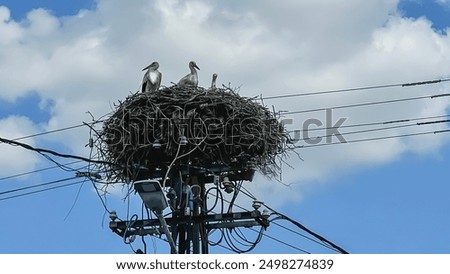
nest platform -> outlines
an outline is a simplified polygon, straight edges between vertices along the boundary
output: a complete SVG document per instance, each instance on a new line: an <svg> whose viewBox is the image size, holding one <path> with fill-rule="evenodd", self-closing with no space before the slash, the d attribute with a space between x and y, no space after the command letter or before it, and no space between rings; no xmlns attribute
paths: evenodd
<svg viewBox="0 0 450 274"><path fill-rule="evenodd" d="M252 180L254 173L258 171L267 176L276 176L281 171L276 159L288 151L289 136L272 111L260 104L253 98L242 97L234 90L227 88L206 89L199 87L187 87L174 86L161 88L158 92L132 94L114 106L115 110L104 122L102 130L99 132L97 148L101 159L114 164L115 168L106 171L109 182L122 182L126 180L138 180L150 178L161 178L171 170L176 170L184 174L199 175L207 184L211 174L227 176L232 180Z"/></svg>

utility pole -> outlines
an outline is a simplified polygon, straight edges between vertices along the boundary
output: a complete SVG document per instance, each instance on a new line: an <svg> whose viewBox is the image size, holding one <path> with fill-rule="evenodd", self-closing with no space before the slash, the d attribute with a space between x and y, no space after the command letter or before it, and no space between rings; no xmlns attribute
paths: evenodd
<svg viewBox="0 0 450 274"><path fill-rule="evenodd" d="M261 230L258 239L262 236L262 229L268 228L268 214L260 211L254 202L252 211L233 212L233 205L239 191L241 182L252 181L256 170L267 176L277 176L282 168L278 163L291 147L290 138L276 114L253 98L241 97L237 91L225 86L220 88L216 87L214 81L210 88L204 88L197 85L184 85L178 84L168 87L162 87L152 92L138 92L130 95L116 106L116 110L105 120L101 131L95 131L97 154L103 164L100 169L105 175L107 184L133 184L149 210L157 217L141 220L118 221L117 213L111 214L110 229L124 238L135 236L156 235L165 234L173 253L188 254L209 254L209 235L214 230L230 233L234 228L260 226ZM223 204L223 192L234 195L228 210L221 208L219 213L213 212L218 201ZM167 199L167 209L146 201L145 197L150 191L156 200ZM208 200L213 194L212 189L217 190L214 206L209 209ZM156 185L155 190L145 190L135 185Z"/></svg>
<svg viewBox="0 0 450 274"><path fill-rule="evenodd" d="M232 184L227 177L222 178L222 182L219 182L219 176L205 176L196 170L191 170L190 174L185 170L175 169L170 174L170 186L167 192L168 203L172 211L171 217L163 218L161 208L154 210L154 206L148 206L146 200L138 188L137 190L147 206L154 211L158 211L157 218L146 219L134 221L117 221L117 216L115 212L110 216L111 220L109 226L112 231L122 237L153 235L157 235L166 234L168 241L171 246L171 253L188 254L209 254L209 249L208 233L214 229L230 229L240 227L249 227L260 226L266 229L269 224L267 212L259 212L260 205L254 203L252 211L220 213L216 214L207 212L207 205L206 188L208 183L218 184L222 183L221 187L225 188L227 192L232 191ZM150 198L155 200L154 195ZM176 244L177 249L172 246Z"/></svg>

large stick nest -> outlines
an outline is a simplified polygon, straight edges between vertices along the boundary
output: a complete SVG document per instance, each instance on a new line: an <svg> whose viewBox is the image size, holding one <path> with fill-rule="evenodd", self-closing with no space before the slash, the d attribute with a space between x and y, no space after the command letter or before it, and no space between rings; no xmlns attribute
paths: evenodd
<svg viewBox="0 0 450 274"><path fill-rule="evenodd" d="M112 163L118 168L107 171L109 179L116 182L139 177L152 177L173 167L194 166L208 170L214 167L221 167L221 171L245 172L257 170L268 176L278 175L280 171L277 159L286 153L290 139L275 114L251 98L242 97L234 91L228 88L205 89L200 87L187 87L174 86L161 88L158 92L133 94L115 106L115 111L104 123L103 128L98 137L101 143L97 145L104 160Z"/></svg>

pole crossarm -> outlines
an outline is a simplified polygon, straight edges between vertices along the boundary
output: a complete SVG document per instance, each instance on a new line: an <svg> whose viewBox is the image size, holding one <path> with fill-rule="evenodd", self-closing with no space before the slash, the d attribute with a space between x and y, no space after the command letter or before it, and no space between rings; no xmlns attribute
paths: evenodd
<svg viewBox="0 0 450 274"><path fill-rule="evenodd" d="M170 227L181 224L196 223L200 223L205 224L205 227L209 229L243 227L262 226L266 228L270 225L267 217L262 215L260 211L255 210L253 211L218 214L212 214L193 216L181 216L177 218L169 217L164 219ZM122 237L126 234L127 236L136 235L142 236L143 235L157 235L163 233L159 219L149 219L137 220L132 222L128 221L116 221L114 220L110 222L109 226L111 230Z"/></svg>

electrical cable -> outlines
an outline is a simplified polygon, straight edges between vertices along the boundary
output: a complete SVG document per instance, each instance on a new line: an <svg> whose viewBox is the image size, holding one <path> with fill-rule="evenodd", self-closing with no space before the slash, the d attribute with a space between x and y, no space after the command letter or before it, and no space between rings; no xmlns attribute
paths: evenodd
<svg viewBox="0 0 450 274"><path fill-rule="evenodd" d="M132 228L134 224L138 219L139 218L137 214L133 214L127 223L126 228L123 234L123 242L126 244L131 244L134 240L134 236L133 234L130 238L128 235L128 231L129 233L131 226ZM129 238L131 239L128 239ZM134 249L133 250L134 252Z"/></svg>
<svg viewBox="0 0 450 274"><path fill-rule="evenodd" d="M342 144L348 144L353 143L368 142L381 140L394 139L407 137L418 136L428 135L435 134L446 133L450 132L450 130L441 130L437 131L428 131L415 133L396 135L387 136L379 137L367 138L351 140L346 140L346 142L344 143L341 142L323 143L316 144L306 145L295 146L294 149L303 148L307 148L325 146L335 145Z"/></svg>
<svg viewBox="0 0 450 274"><path fill-rule="evenodd" d="M283 115L287 115L300 114L315 112L321 111L341 109L348 108L377 105L402 102L418 100L438 98L450 96L450 93L443 93L445 94L429 95L396 99L379 101L376 101L351 104L334 106L318 108L304 110L292 111L283 112Z"/></svg>
<svg viewBox="0 0 450 274"><path fill-rule="evenodd" d="M278 226L286 230L294 233L308 240L323 246L327 248L329 248L329 245L324 244L324 243L313 238L298 232L292 230L288 228L274 222L276 220L274 219L275 220L270 220L270 223L273 223ZM246 188L242 186L242 190L243 189L245 190L240 192L242 193L253 200L257 200L257 198L252 194ZM245 210L244 208L241 209Z"/></svg>
<svg viewBox="0 0 450 274"><path fill-rule="evenodd" d="M245 253L249 252L254 249L261 240L264 233L263 232L264 228L262 226L257 238L256 238L254 242L249 241L243 235L239 235L237 230L234 228L229 230L227 229L218 229L212 230L207 234L211 235L213 232L218 230L221 234L220 239L215 242L208 240L208 244L212 246L219 246L224 247L220 245L223 240L226 242L229 248L226 248L236 253ZM233 239L241 245L248 248L247 249L243 249L237 246L233 243ZM244 243L234 237L232 233L234 230L237 236L244 241ZM230 204L232 202L226 201ZM239 204L235 206L240 207ZM223 202L223 195L222 198L222 204ZM241 233L243 232L238 231Z"/></svg>
<svg viewBox="0 0 450 274"><path fill-rule="evenodd" d="M278 242L296 250L307 254L311 253L303 249L297 247L291 244L287 243L272 236L270 236L267 232L263 234L268 238ZM320 243L313 239L307 236L303 235L301 236L311 241L319 244L334 251L336 251L336 250L328 245L326 245L320 242ZM225 238L227 237L222 236L219 241L216 242L216 245L219 245L223 237L227 244L229 239ZM236 207L248 212L250 212L250 210L236 204L235 205ZM255 198L253 195L246 193L243 191L240 192L243 193L250 197ZM251 228L247 228L256 233L260 233L256 230ZM223 199L225 202L230 203L230 201ZM234 250L235 252L239 252L239 250ZM222 229L219 230L223 233ZM234 248L230 246L230 248L234 249ZM242 188L245 190L244 186ZM215 194L210 194L213 195Z"/></svg>
<svg viewBox="0 0 450 274"><path fill-rule="evenodd" d="M323 236L318 235L322 238L318 238L316 234L308 229L306 230L302 229L306 232L320 240L322 242L319 242L316 240L312 238L307 236L300 233L296 233L296 234L316 243L328 248L332 247L332 249L336 251L336 248L332 245L330 245L328 240L325 241L326 244L323 244L324 241L322 241ZM242 191L241 189L241 193L252 199L257 200L255 196L242 186L241 188L245 191ZM277 214L282 214L277 212L265 204L263 205L272 211ZM242 207L238 206L240 208L243 210L249 211L248 210ZM271 222L274 221L276 220L271 220ZM340 250L339 250L340 252L342 251Z"/></svg>
<svg viewBox="0 0 450 274"><path fill-rule="evenodd" d="M85 182L82 180L77 182L76 182L59 186L56 186L44 189L26 193L14 195L15 196L11 196L4 198L0 198L0 201L8 200L11 199L25 196L34 194L39 193L56 189L60 188L67 187L78 184Z"/></svg>
<svg viewBox="0 0 450 274"><path fill-rule="evenodd" d="M232 232L236 230L235 229L229 230L225 229L225 234L226 236L224 238L226 242L231 249L237 253L247 253L253 250L260 241L265 234L263 233L264 229L265 228L261 227L257 237L253 243L249 242L249 244L240 244L246 247L249 247L246 249L242 249L236 246L231 239L232 238L236 239L232 236ZM255 232L257 231L255 230L251 230Z"/></svg>
<svg viewBox="0 0 450 274"><path fill-rule="evenodd" d="M296 231L289 228L276 222L278 220L274 219L272 220L270 220L270 224L276 225L277 226L285 230L295 234L301 237L313 242L329 249L330 247L330 246L320 241Z"/></svg>
<svg viewBox="0 0 450 274"><path fill-rule="evenodd" d="M220 244L224 238L224 233L222 229L213 229L208 232L208 244L212 246L220 245ZM215 242L213 242L213 241L209 239L209 236L213 234L215 231L219 231L221 234L220 238Z"/></svg>
<svg viewBox="0 0 450 274"><path fill-rule="evenodd" d="M301 93L281 95L262 97L263 100L279 99L284 98L299 97L306 96L327 94L366 90L375 89L389 88L396 87L409 87L413 86L435 84L450 81L450 78L445 78L443 79L438 79L423 81L412 82L408 83L386 84L370 86L352 88L338 89L321 91L305 93ZM12 140L16 141L39 136L55 133L78 128L88 125L94 125L106 121L106 119L101 119L88 123L84 123L52 130L42 132L26 136L15 138ZM107 114L102 116L103 117L109 114Z"/></svg>
<svg viewBox="0 0 450 274"><path fill-rule="evenodd" d="M442 79L438 79L425 81L406 83L386 84L352 88L339 89L319 91L306 93L289 94L263 97L262 99L265 100L277 99L297 97L328 94L348 92L368 90L377 89L391 88L396 87L409 87L423 85L435 84L450 81L450 78L446 78Z"/></svg>
<svg viewBox="0 0 450 274"><path fill-rule="evenodd" d="M230 202L229 201L229 205L227 213L231 213L232 209L232 208L239 193L240 189L240 188L242 185L243 181L242 180L236 183L235 184L233 196Z"/></svg>
<svg viewBox="0 0 450 274"><path fill-rule="evenodd" d="M56 165L54 166L48 167L30 171L7 176L0 178L0 181L5 180L11 179L19 177L28 175L45 171L58 168L60 166ZM76 161L64 164L63 164L64 166L71 165L82 162L84 161L79 160L81 161Z"/></svg>
<svg viewBox="0 0 450 274"><path fill-rule="evenodd" d="M25 136L12 139L15 141L17 141L30 138L36 137L49 134L60 132L67 130L78 128L86 125L83 124L79 124L79 125L70 126L68 127L54 130L46 131L38 133Z"/></svg>
<svg viewBox="0 0 450 274"><path fill-rule="evenodd" d="M311 252L309 252L303 249L298 247L276 238L272 236L267 234L268 233L264 233L264 236L272 240L289 247L298 251L302 252L306 254L311 254ZM257 231L251 228L248 228L251 230L255 232L257 232Z"/></svg>
<svg viewBox="0 0 450 274"><path fill-rule="evenodd" d="M245 245L251 246L255 247L260 241L260 239L257 241L253 241L253 242L247 239L246 235L243 233L239 227L232 229L232 232L235 232L235 234L237 237L237 238L233 236L234 239L238 242L240 242L240 244ZM263 226L262 229L264 229ZM238 238L240 239L237 239ZM241 242L242 241L244 242Z"/></svg>
<svg viewBox="0 0 450 274"><path fill-rule="evenodd" d="M433 121L418 123L408 124L404 125L400 125L385 127L372 129L368 129L355 131L344 132L337 134L336 135L341 136L345 136L355 134L367 133L372 132L382 131L396 129L402 128L419 126L435 124L442 123L449 123L450 119L445 120ZM298 139L299 140L304 140L302 141L309 140L319 138L326 138L336 136L334 135L336 134L327 134L329 135L318 136L314 136L306 138Z"/></svg>
<svg viewBox="0 0 450 274"><path fill-rule="evenodd" d="M0 195L3 195L26 190L39 187L46 186L63 182L71 180L77 179L77 177L68 177L70 178L61 179L49 182L36 185L34 185L18 188L11 190L0 192Z"/></svg>
<svg viewBox="0 0 450 274"><path fill-rule="evenodd" d="M206 208L206 213L212 212L217 205L219 200L221 200L221 213L223 213L224 206L223 203L223 195L221 192L219 187L215 186L208 189L205 193L205 197L208 197L210 191L215 190L216 190L217 195L213 195L215 196L215 200L213 205L212 205L210 209ZM220 199L219 197L220 195Z"/></svg>
<svg viewBox="0 0 450 274"><path fill-rule="evenodd" d="M373 122L369 122L356 124L344 125L339 126L339 128L344 128L361 127L372 126L383 125L401 123L416 121L426 120L433 119L437 119L446 118L450 117L450 115L439 115L437 116L431 116L415 118L409 118L392 120ZM311 132L309 131L314 131L325 130L334 129L337 127L318 127L316 128L300 129L292 131L286 131L289 133L306 131Z"/></svg>
<svg viewBox="0 0 450 274"><path fill-rule="evenodd" d="M82 188L84 184L87 180L87 178L85 178L83 182L80 185L74 200L72 204L65 217L64 216L64 221L68 218L75 206L79 198L79 196L81 192Z"/></svg>
<svg viewBox="0 0 450 274"><path fill-rule="evenodd" d="M40 148L36 148L30 145L12 140L0 137L0 142L3 143L15 146L19 146L28 150L34 151L39 153L44 156L46 156L42 153L47 153L56 156L64 158L71 158L80 160L91 163L104 164L112 165L112 163L104 161L93 160L80 156L67 154L63 154L52 150Z"/></svg>
<svg viewBox="0 0 450 274"><path fill-rule="evenodd" d="M318 234L314 232L295 220L283 214L276 211L270 207L265 204L263 205L274 213L277 214L280 219L284 219L291 222L293 224L312 235L316 238L325 243L337 251L338 251L343 254L348 254L348 252L342 248Z"/></svg>
<svg viewBox="0 0 450 274"><path fill-rule="evenodd" d="M11 140L17 141L30 138L36 137L44 135L56 133L64 131L91 125L91 126L101 122L107 121L105 120L97 120L99 121L95 121L88 123L83 122L82 124L72 125L74 126L68 126L66 127L53 130L45 131L29 135L15 138Z"/></svg>

